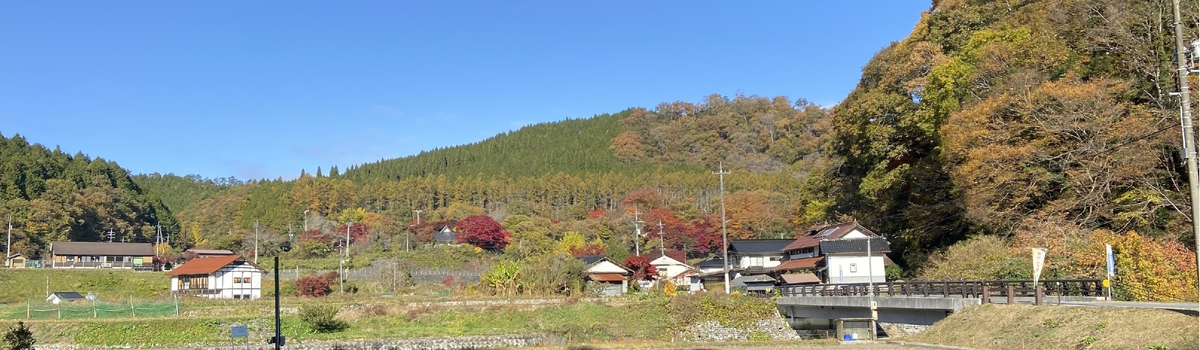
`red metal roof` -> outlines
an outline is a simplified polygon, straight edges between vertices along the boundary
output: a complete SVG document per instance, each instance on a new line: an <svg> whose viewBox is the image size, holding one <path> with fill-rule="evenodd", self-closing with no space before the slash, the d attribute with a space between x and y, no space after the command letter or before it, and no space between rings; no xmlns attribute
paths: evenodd
<svg viewBox="0 0 1200 350"><path fill-rule="evenodd" d="M230 255L226 256L220 256L202 257L193 259L184 264L179 266L168 272L168 275L178 276L179 275L206 275L211 274L241 258L239 255Z"/></svg>
<svg viewBox="0 0 1200 350"><path fill-rule="evenodd" d="M772 271L785 271L799 269L811 269L815 267L818 262L822 261L825 257L821 256L822 257L816 257L799 259L786 261L772 269Z"/></svg>
<svg viewBox="0 0 1200 350"><path fill-rule="evenodd" d="M625 277L619 274L611 273L598 273L589 275L589 278L594 281L603 282L621 282L626 280Z"/></svg>

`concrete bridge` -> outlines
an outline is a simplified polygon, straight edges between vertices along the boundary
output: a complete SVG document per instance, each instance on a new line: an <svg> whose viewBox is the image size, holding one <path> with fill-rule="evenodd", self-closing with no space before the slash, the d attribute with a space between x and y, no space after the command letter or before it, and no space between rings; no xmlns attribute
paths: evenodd
<svg viewBox="0 0 1200 350"><path fill-rule="evenodd" d="M1032 281L948 281L888 282L869 285L865 283L792 286L782 288L776 306L794 328L803 329L829 329L837 319L870 319L872 315L870 301L875 300L878 322L930 325L967 306L985 303L1015 303L1024 302L1040 304L1049 296L1077 300L1095 300L1105 295L1101 280L1042 280L1036 284Z"/></svg>

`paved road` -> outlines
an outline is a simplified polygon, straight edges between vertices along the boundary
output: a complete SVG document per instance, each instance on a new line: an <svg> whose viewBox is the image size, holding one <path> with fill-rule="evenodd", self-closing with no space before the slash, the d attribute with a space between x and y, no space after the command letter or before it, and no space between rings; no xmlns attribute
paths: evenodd
<svg viewBox="0 0 1200 350"><path fill-rule="evenodd" d="M1197 303L1174 303L1152 302L1139 302L1117 301L1063 301L1060 305L1085 306L1127 307L1136 308L1152 308L1161 309L1184 310L1191 310L1195 311L1200 309ZM1058 302L1048 298L1047 302L1050 304L1058 304Z"/></svg>

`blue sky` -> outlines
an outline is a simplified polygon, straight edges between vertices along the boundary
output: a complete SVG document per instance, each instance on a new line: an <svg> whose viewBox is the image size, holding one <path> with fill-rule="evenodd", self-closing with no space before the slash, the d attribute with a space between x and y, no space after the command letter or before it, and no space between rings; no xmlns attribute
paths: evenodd
<svg viewBox="0 0 1200 350"><path fill-rule="evenodd" d="M532 123L584 117L670 101L697 102L710 93L800 97L826 106L839 102L856 84L863 65L881 48L908 35L929 1L770 1L736 2L680 1L556 1L359 1L355 2L305 1L153 1L0 1L0 133L25 135L31 142L113 160L135 173L199 174L206 177L295 178L302 168L311 171L404 156L439 147L475 142Z"/></svg>

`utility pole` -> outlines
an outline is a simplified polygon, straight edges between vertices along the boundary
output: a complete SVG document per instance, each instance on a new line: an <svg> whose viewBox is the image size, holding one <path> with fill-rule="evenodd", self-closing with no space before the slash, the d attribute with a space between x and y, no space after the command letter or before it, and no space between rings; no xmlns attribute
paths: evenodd
<svg viewBox="0 0 1200 350"><path fill-rule="evenodd" d="M259 248L258 235L259 229L258 231L259 225L258 220L254 221L255 237L254 259L254 263L257 265L258 250Z"/></svg>
<svg viewBox="0 0 1200 350"><path fill-rule="evenodd" d="M350 231L353 224L351 220L347 225L346 237L345 242L345 257L347 258L349 257L350 245Z"/></svg>
<svg viewBox="0 0 1200 350"><path fill-rule="evenodd" d="M660 230L659 237L660 235L660 251L663 256L666 256L665 249L665 242L663 236L663 227L665 226L660 219L659 222L658 226Z"/></svg>
<svg viewBox="0 0 1200 350"><path fill-rule="evenodd" d="M411 232L406 232L406 251L411 251L411 246L410 242ZM414 211L416 215L416 223L419 227L420 223L420 215L423 210L414 210Z"/></svg>
<svg viewBox="0 0 1200 350"><path fill-rule="evenodd" d="M1200 264L1200 217L1200 185L1197 178L1197 163L1195 149L1195 139L1191 114L1189 82L1187 76L1189 71L1187 66L1186 49L1181 22L1182 18L1179 0L1173 0L1173 7L1174 21L1173 25L1176 42L1176 56L1178 67L1178 74L1179 92L1181 107L1181 123L1183 131L1183 150L1187 165L1191 203L1194 241L1196 245L1197 263ZM1200 265L1197 265L1198 271L1200 271Z"/></svg>
<svg viewBox="0 0 1200 350"><path fill-rule="evenodd" d="M163 241L163 238L161 228L161 223L156 223L156 240L155 249L156 255L161 256L162 254L160 247Z"/></svg>
<svg viewBox="0 0 1200 350"><path fill-rule="evenodd" d="M306 233L309 229L308 228L307 215L309 212L309 210L305 209L307 210L304 210L303 218L304 222L304 230Z"/></svg>
<svg viewBox="0 0 1200 350"><path fill-rule="evenodd" d="M723 170L723 162L719 162L719 170L712 173L719 176L720 188L721 210L722 226L723 248L722 246L724 267L724 285L726 294L730 294L730 277L729 279L730 266L728 252L728 240L726 228L726 214L724 197L723 176L729 174L729 172Z"/></svg>
<svg viewBox="0 0 1200 350"><path fill-rule="evenodd" d="M6 250L5 263L5 267L10 267L11 249L11 232L12 228L11 219L12 217L10 213L8 217L8 222Z"/></svg>
<svg viewBox="0 0 1200 350"><path fill-rule="evenodd" d="M111 244L114 237L114 233L111 227L107 234L109 244L110 242Z"/></svg>
<svg viewBox="0 0 1200 350"><path fill-rule="evenodd" d="M638 219L640 214L636 205L635 206L635 219L633 222L635 229L635 239L634 237L635 245L635 249L636 255L640 256L640 247L641 225L644 223Z"/></svg>
<svg viewBox="0 0 1200 350"><path fill-rule="evenodd" d="M871 248L872 237L868 236L867 239L867 246L866 246L868 261L868 288L869 306L871 313L872 324L870 325L873 331L875 327L874 323L878 320L877 307L874 299L873 276L873 258Z"/></svg>

